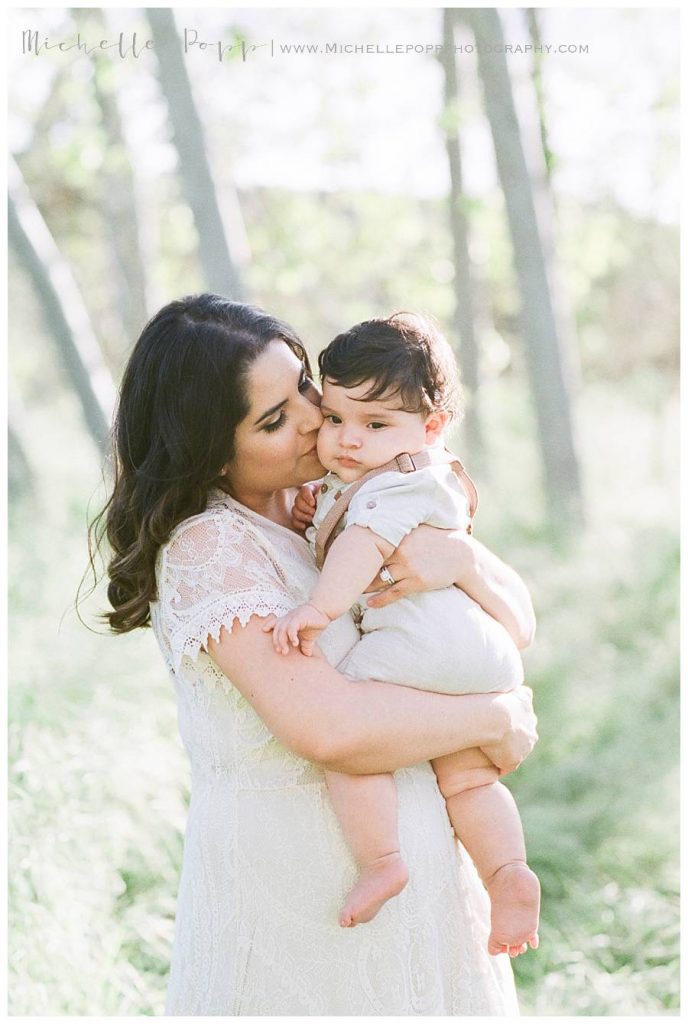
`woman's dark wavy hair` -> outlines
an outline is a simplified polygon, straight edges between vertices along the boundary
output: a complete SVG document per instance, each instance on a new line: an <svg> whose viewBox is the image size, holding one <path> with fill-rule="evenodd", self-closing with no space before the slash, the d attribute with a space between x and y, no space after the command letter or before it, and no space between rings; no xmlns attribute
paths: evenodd
<svg viewBox="0 0 688 1024"><path fill-rule="evenodd" d="M112 553L108 566L108 598L113 610L103 614L111 630L119 634L150 625L149 603L157 598L155 565L158 552L177 524L205 509L210 488L223 486L222 467L233 458L236 428L248 412L246 380L250 366L272 340L283 339L311 373L307 353L292 328L258 308L208 293L181 298L166 305L147 323L133 349L122 380L113 430L114 486L108 502L89 527L90 566L105 534Z"/></svg>

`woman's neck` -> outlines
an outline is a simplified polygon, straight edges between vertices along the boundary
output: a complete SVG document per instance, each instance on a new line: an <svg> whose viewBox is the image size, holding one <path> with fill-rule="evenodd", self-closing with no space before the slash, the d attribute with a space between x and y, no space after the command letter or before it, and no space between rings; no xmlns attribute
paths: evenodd
<svg viewBox="0 0 688 1024"><path fill-rule="evenodd" d="M291 509L295 495L292 489L284 489L267 494L261 493L240 493L232 492L231 496L238 502L258 514L281 526L292 529Z"/></svg>

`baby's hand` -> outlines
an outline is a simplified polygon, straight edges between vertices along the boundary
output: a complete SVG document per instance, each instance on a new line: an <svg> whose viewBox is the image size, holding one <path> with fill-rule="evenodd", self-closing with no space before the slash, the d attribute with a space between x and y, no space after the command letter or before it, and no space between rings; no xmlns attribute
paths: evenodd
<svg viewBox="0 0 688 1024"><path fill-rule="evenodd" d="M295 528L303 532L308 527L311 525L316 507L316 496L320 489L321 483L306 483L300 488L295 500L292 510L292 522Z"/></svg>
<svg viewBox="0 0 688 1024"><path fill-rule="evenodd" d="M288 655L290 642L295 647L300 647L302 654L311 657L316 640L330 622L329 617L311 604L305 604L300 606L278 619L271 615L262 628L264 632L272 632L273 645L276 651L284 655Z"/></svg>

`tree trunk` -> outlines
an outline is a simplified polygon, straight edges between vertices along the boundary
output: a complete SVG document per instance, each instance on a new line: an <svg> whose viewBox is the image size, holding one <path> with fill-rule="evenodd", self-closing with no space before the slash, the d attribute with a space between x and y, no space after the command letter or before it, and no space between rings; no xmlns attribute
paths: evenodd
<svg viewBox="0 0 688 1024"><path fill-rule="evenodd" d="M16 163L10 160L9 178L8 221L10 244L32 280L45 317L47 331L53 336L70 379L76 390L90 435L102 452L109 450L110 426L116 398L116 393L112 378L104 360L86 308L67 261L63 258L38 208L31 197Z"/></svg>
<svg viewBox="0 0 688 1024"><path fill-rule="evenodd" d="M550 147L547 125L542 77L543 56L541 50L542 43L537 10L528 8L525 12L531 43L533 47L532 68L532 77L537 109L541 144L545 165L545 171L547 179L550 184L554 162L554 155Z"/></svg>
<svg viewBox="0 0 688 1024"><path fill-rule="evenodd" d="M10 499L15 498L32 497L35 492L35 473L23 439L28 433L26 424L27 418L23 405L15 392L10 390L8 398L8 491Z"/></svg>
<svg viewBox="0 0 688 1024"><path fill-rule="evenodd" d="M544 467L546 491L551 514L560 520L563 515L574 524L583 522L583 510L579 466L574 443L569 396L567 389L559 338L549 286L543 247L536 216L533 192L526 164L503 46L503 35L498 12L494 9L462 9L462 15L468 19L475 35L486 110L492 133L499 176L504 194L522 303L522 328L526 344L526 354L538 425L539 440Z"/></svg>
<svg viewBox="0 0 688 1024"><path fill-rule="evenodd" d="M96 49L92 54L94 93L107 139L106 153L100 178L100 204L108 240L108 252L112 259L116 311L121 319L123 333L128 347L137 338L148 318L148 305L146 295L147 274L141 246L136 184L125 139L112 76L112 59ZM90 26L101 39L107 37L108 33L102 11L97 8L90 9L76 8L73 12L77 27L87 33Z"/></svg>
<svg viewBox="0 0 688 1024"><path fill-rule="evenodd" d="M555 155L550 146L547 128L545 96L542 84L542 55L534 49L530 77L524 84L518 115L521 127L521 137L528 147L526 155L532 183L536 214L543 247L551 297L557 323L565 382L573 396L581 390L581 370L578 342L574 316L562 275L557 253L556 235L557 217L556 197L552 185L552 173L556 163ZM541 39L537 11L529 8L526 13L529 32L534 48L541 45Z"/></svg>
<svg viewBox="0 0 688 1024"><path fill-rule="evenodd" d="M462 382L466 391L466 434L469 447L479 458L484 451L479 402L480 371L478 347L475 332L472 272L469 249L459 130L459 88L454 43L455 9L443 9L443 46L440 59L444 74L444 116L445 144L450 174L449 219L453 246L454 276L455 319L460 341L460 361Z"/></svg>
<svg viewBox="0 0 688 1024"><path fill-rule="evenodd" d="M210 290L237 300L245 299L245 292L237 261L233 258L207 156L203 127L194 100L180 41L176 29L173 10L164 8L147 8L146 12L151 28L159 69L159 81L166 100L173 129L174 142L179 158L179 170L183 191L193 215L198 235L199 257L204 277Z"/></svg>

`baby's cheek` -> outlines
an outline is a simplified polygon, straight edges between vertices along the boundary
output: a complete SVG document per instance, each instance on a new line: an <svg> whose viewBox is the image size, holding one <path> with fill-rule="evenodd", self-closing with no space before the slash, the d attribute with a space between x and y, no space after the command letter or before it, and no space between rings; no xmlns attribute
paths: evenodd
<svg viewBox="0 0 688 1024"><path fill-rule="evenodd" d="M330 457L332 453L332 446L325 427L324 426L320 428L317 439L317 450L320 461L324 465L326 459Z"/></svg>

